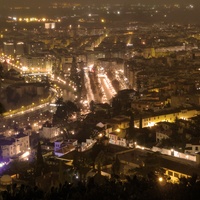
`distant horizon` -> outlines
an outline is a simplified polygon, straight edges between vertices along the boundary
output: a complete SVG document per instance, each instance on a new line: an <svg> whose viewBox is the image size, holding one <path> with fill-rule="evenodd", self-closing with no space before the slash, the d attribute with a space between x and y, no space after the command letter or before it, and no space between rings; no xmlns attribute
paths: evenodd
<svg viewBox="0 0 200 200"><path fill-rule="evenodd" d="M102 1L96 0L25 0L27 1L21 0L16 1L14 0L10 0L6 1L4 0L0 0L1 5L11 6L12 5L29 5L33 6L35 4L44 4L53 2L57 2L82 3L90 3L90 4L94 3L103 4L108 3L108 4L112 3L112 4L116 3L129 4L135 3L136 4L140 3L143 4L156 4L160 5L165 4L177 4L175 3L184 4L193 4L197 5L199 4L199 0L189 0L191 1L185 0L100 0Z"/></svg>
<svg viewBox="0 0 200 200"><path fill-rule="evenodd" d="M52 3L61 2L74 4L79 3L82 7L86 6L85 9L89 10L90 9L89 5L97 4L91 9L95 8L94 9L101 5L108 5L111 7L117 4L125 5L128 10L130 4L136 5L140 3L140 4L145 5L171 5L180 4L181 9L172 9L168 18L168 22L191 23L199 24L200 12L200 7L199 0L189 0L191 1L183 0L25 0L10 0L4 1L6 0L0 0L1 5L0 10L0 17L12 16L29 17L35 16L40 17L45 17L50 16L57 17L66 15L66 9L68 14L73 11L72 7L62 6L55 9L49 8ZM143 21L147 20L148 21L152 21L147 17L145 15L141 15L138 19ZM194 5L194 9L185 9L186 6L191 4ZM13 9L9 9L13 7L24 7L24 9L18 9L20 8ZM155 18L151 18L155 21L157 21L160 19ZM160 9L166 10L162 6ZM29 9L25 9L25 7L29 7Z"/></svg>

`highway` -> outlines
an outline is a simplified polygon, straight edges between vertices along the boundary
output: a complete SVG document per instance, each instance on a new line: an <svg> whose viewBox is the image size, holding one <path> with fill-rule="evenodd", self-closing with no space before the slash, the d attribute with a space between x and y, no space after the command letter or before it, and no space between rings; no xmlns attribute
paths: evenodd
<svg viewBox="0 0 200 200"><path fill-rule="evenodd" d="M129 88L127 82L126 83L126 78L125 78L123 73L120 71L116 71L115 74L116 79L117 79L120 84L120 90L124 90Z"/></svg>
<svg viewBox="0 0 200 200"><path fill-rule="evenodd" d="M109 103L109 100L113 98L112 97L116 95L116 92L107 76L104 74L99 74L98 76L100 85L101 85L103 93L103 102L105 102Z"/></svg>
<svg viewBox="0 0 200 200"><path fill-rule="evenodd" d="M21 112L20 109L5 113L3 116L5 118L12 118L14 117L23 115L28 113L33 112L37 110L39 110L48 106L49 106L49 103L45 103L31 108L26 109L25 107L25 109L21 109Z"/></svg>
<svg viewBox="0 0 200 200"><path fill-rule="evenodd" d="M84 69L84 78L85 86L87 93L87 101L90 102L93 100L94 101L95 100L94 95L91 88L90 77L89 79L88 70L86 69Z"/></svg>
<svg viewBox="0 0 200 200"><path fill-rule="evenodd" d="M22 114L16 115L11 116L13 117L5 118L1 117L0 122L0 129L1 133L14 133L12 127L15 125L21 128L25 128L28 126L32 127L32 131L38 131L41 127L46 121L51 121L53 114L52 112L48 112L50 107L49 106L47 107L42 107L38 109L34 109L34 110L30 112L26 112Z"/></svg>

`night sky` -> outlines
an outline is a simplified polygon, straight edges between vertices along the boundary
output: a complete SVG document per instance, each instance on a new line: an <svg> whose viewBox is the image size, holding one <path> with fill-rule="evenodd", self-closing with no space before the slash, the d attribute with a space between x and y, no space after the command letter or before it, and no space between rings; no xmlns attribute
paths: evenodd
<svg viewBox="0 0 200 200"><path fill-rule="evenodd" d="M194 4L198 5L199 4L199 0L100 0L102 1L96 0L56 0L58 1L54 0L0 0L1 5L6 5L4 4L11 5L27 4L32 5L41 3L43 4L51 2L69 2L90 3L100 2L113 3L117 3L115 2L122 3L137 3L154 4L168 4L173 3L173 4L177 3L186 4Z"/></svg>
<svg viewBox="0 0 200 200"><path fill-rule="evenodd" d="M85 3L85 5L98 4L96 5L103 4L114 4L118 3L125 4L126 6L130 4L136 4L141 3L139 4L156 5L162 5L166 4L167 5L179 3L180 4L182 9L180 10L181 14L179 14L180 18L184 17L183 18L187 17L191 19L191 21L197 21L198 18L199 20L200 14L200 0L0 0L0 16L13 15L23 14L28 15L34 15L32 14L39 15L48 13L50 13L49 9L47 9L51 3L59 2L74 3L79 3L84 6ZM183 13L185 6L191 5L189 4L194 4L194 9L190 11L189 15L192 15L192 17L188 16L188 13L187 14ZM24 11L26 10L8 9L12 7L28 7L32 9L30 10ZM58 12L55 9L54 13ZM38 9L39 6L42 9Z"/></svg>

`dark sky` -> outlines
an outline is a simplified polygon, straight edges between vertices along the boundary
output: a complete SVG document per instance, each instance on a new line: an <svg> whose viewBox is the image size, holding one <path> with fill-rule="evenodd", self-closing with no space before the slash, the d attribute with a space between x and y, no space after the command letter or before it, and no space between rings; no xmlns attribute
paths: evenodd
<svg viewBox="0 0 200 200"><path fill-rule="evenodd" d="M96 3L101 4L115 4L117 3L126 4L126 6L130 4L139 4L137 3L152 5L150 4L157 5L161 5L166 4L166 5L178 3L182 5L186 5L193 4L195 9L185 11L184 7L180 7L184 9L176 10L171 16L170 14L171 18L181 21L191 23L196 22L194 23L199 23L200 15L200 0L0 0L0 16L15 15L33 16L33 14L36 15L40 16L53 15L55 16L60 15L64 15L63 12L65 11L60 12L61 8L57 14L57 9L45 9L48 8L50 3L53 2L66 2L73 3L88 4L88 5ZM31 9L26 9L22 10L18 9L12 10L13 9L8 9L6 8L12 7L16 7L19 6L24 6L33 8ZM40 5L41 9L37 9Z"/></svg>
<svg viewBox="0 0 200 200"><path fill-rule="evenodd" d="M120 3L128 5L129 4L138 4L138 3L151 5L151 4L155 5L159 5L168 4L166 5L178 3L186 5L193 4L195 7L196 12L199 11L200 11L200 0L0 0L0 16L6 14L8 9L7 8L11 7L24 6L33 8L38 9L38 6L40 6L43 8L44 8L48 7L51 2L67 2L71 3L90 4L98 3L99 4L113 4ZM9 14L11 11L10 9L10 11Z"/></svg>
<svg viewBox="0 0 200 200"><path fill-rule="evenodd" d="M78 2L82 3L91 2L89 3L98 2L115 3L117 2L122 3L126 2L127 3L137 3L154 4L161 4L166 3L164 4L177 3L189 4L191 3L198 4L199 2L199 0L57 0L59 3L59 1L68 2ZM0 0L1 5L7 4L11 5L13 4L18 5L16 4L26 3L35 4L40 2L41 3L47 3L52 2L50 1L56 2L56 0Z"/></svg>

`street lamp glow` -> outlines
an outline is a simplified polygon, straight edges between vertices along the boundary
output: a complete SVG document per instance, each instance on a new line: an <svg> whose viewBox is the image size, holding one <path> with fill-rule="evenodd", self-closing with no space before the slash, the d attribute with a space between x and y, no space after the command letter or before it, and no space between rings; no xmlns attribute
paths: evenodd
<svg viewBox="0 0 200 200"><path fill-rule="evenodd" d="M102 137L104 135L101 133L97 136Z"/></svg>
<svg viewBox="0 0 200 200"><path fill-rule="evenodd" d="M160 181L158 182L163 182L163 178L161 177L160 176L158 180Z"/></svg>
<svg viewBox="0 0 200 200"><path fill-rule="evenodd" d="M117 130L116 128L116 132L120 132L120 131L119 127Z"/></svg>

